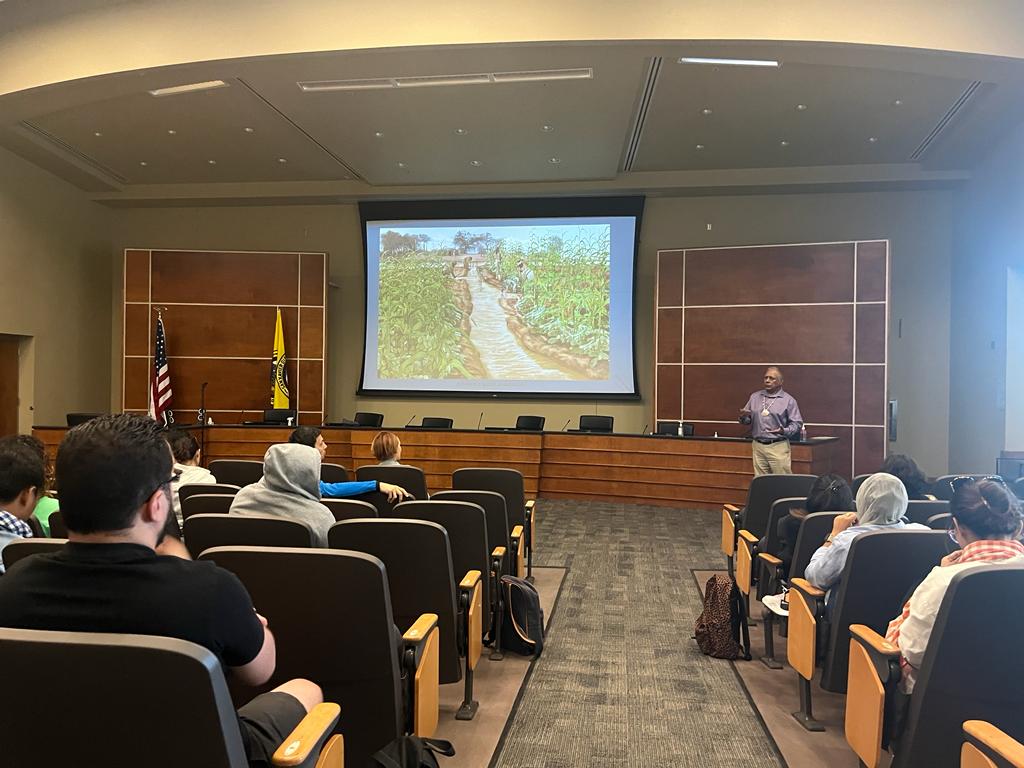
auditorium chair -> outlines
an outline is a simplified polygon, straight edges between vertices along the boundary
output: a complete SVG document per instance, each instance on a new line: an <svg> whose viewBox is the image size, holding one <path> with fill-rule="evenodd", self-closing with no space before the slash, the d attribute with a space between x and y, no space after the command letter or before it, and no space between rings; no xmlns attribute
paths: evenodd
<svg viewBox="0 0 1024 768"><path fill-rule="evenodd" d="M199 559L213 562L238 576L263 616L267 616L276 641L276 667L270 682L258 688L233 687L236 703L242 703L256 694L294 678L307 678L321 686L326 700L345 702L336 731L345 734L345 764L364 767L375 752L408 732L429 738L438 722L438 665L439 635L436 615L427 613L406 619L394 614L383 562L362 552L315 549L240 547L220 547L205 551Z"/></svg>
<svg viewBox="0 0 1024 768"><path fill-rule="evenodd" d="M1010 487L1014 494L1019 499L1024 499L1024 477L1019 477L1010 484Z"/></svg>
<svg viewBox="0 0 1024 768"><path fill-rule="evenodd" d="M695 431L695 425L689 422L671 421L658 421L656 424L656 434L662 436L677 436L690 437L694 435Z"/></svg>
<svg viewBox="0 0 1024 768"><path fill-rule="evenodd" d="M444 527L432 522L404 519L365 519L336 522L327 533L330 548L364 552L380 559L385 565L395 619L401 626L422 613L435 614L439 633L439 679L442 684L464 681L464 699L456 715L457 719L473 719L479 704L473 698L473 673L482 651L482 572L474 568L455 578L448 535ZM460 663L460 659L465 659L465 677Z"/></svg>
<svg viewBox="0 0 1024 768"><path fill-rule="evenodd" d="M492 491L458 490L441 491L430 498L433 500L445 500L466 502L479 505L485 512L488 531L488 540L492 545L492 549L497 546L505 547L507 554L502 563L502 575L511 575L521 578L525 576L525 544L522 524L511 528L506 510L505 498L502 494Z"/></svg>
<svg viewBox="0 0 1024 768"><path fill-rule="evenodd" d="M880 630L858 623L850 627L849 676L846 712L846 739L863 764L872 768L880 764L882 749L889 748L894 753L891 768L952 768L958 765L962 725L968 720L985 720L1013 739L1024 740L1024 659L1017 640L1024 635L1024 601L1010 597L1024 594L1024 566L982 565L954 575L941 604L900 728L896 716L898 682L901 674L899 648L885 641Z"/></svg>
<svg viewBox="0 0 1024 768"><path fill-rule="evenodd" d="M515 429L522 431L543 431L545 423L545 417L540 416L520 415L516 419Z"/></svg>
<svg viewBox="0 0 1024 768"><path fill-rule="evenodd" d="M366 412L356 412L353 419L358 426L363 427L367 427L378 428L382 427L384 417L382 413Z"/></svg>
<svg viewBox="0 0 1024 768"><path fill-rule="evenodd" d="M334 516L336 522L349 519L372 518L378 516L378 509L371 503L366 501L354 499L336 499L322 498L321 503L329 509Z"/></svg>
<svg viewBox="0 0 1024 768"><path fill-rule="evenodd" d="M244 421L243 425L263 425L288 426L288 420L291 419L294 426L297 422L295 409L287 409L271 408L263 411L263 416L262 421Z"/></svg>
<svg viewBox="0 0 1024 768"><path fill-rule="evenodd" d="M849 626L862 623L883 634L891 620L899 614L910 592L954 546L943 531L894 530L869 532L861 535L852 542L841 579L832 589L827 612L825 604L825 591L815 588L803 578L790 579L789 610L788 661L798 675L800 710L792 714L809 731L821 731L825 728L813 718L810 683L820 658L822 670L820 685L826 691L846 693L850 638Z"/></svg>
<svg viewBox="0 0 1024 768"><path fill-rule="evenodd" d="M194 495L224 495L233 497L240 490L239 486L220 482L208 484L194 483L181 485L178 489L179 504L187 498Z"/></svg>
<svg viewBox="0 0 1024 768"><path fill-rule="evenodd" d="M949 512L949 500L910 500L904 517L908 522L926 524L928 519L936 515Z"/></svg>
<svg viewBox="0 0 1024 768"><path fill-rule="evenodd" d="M50 531L50 538L68 538L68 531L65 523L63 519L63 515L59 509L51 513L47 521Z"/></svg>
<svg viewBox="0 0 1024 768"><path fill-rule="evenodd" d="M35 538L21 538L15 539L6 544L2 551L2 559L5 570L9 570L16 562L32 555L58 551L67 543L67 539L34 537Z"/></svg>
<svg viewBox="0 0 1024 768"><path fill-rule="evenodd" d="M860 487L867 478L871 476L871 472L867 474L861 474L854 477L850 485L851 490L854 500Z"/></svg>
<svg viewBox="0 0 1024 768"><path fill-rule="evenodd" d="M536 517L534 500L526 500L523 476L518 470L503 468L463 468L454 471L452 477L452 490L484 490L500 493L506 500L506 513L512 536L515 537L515 529L521 525L524 540L523 547L526 559L526 574L525 578L532 581L532 559L536 541Z"/></svg>
<svg viewBox="0 0 1024 768"><path fill-rule="evenodd" d="M228 514L234 499L234 495L218 494L199 494L189 496L181 500L181 511L183 520L187 520L190 516L198 514Z"/></svg>
<svg viewBox="0 0 1024 768"><path fill-rule="evenodd" d="M184 520L184 542L192 558L197 558L205 550L221 546L305 547L315 547L315 537L309 526L297 520L273 516L262 517L247 515L213 514L194 514Z"/></svg>
<svg viewBox="0 0 1024 768"><path fill-rule="evenodd" d="M758 587L759 598L763 600L764 596L777 594L789 588L790 579L803 577L804 572L813 554L821 545L831 531L835 518L844 513L833 512L810 513L803 518L793 549L793 558L787 573L782 559L769 552L758 552L758 559L761 566L761 575ZM764 620L764 638L765 654L760 660L771 669L781 669L783 665L776 660L774 654L774 626L776 614L766 606L762 614Z"/></svg>
<svg viewBox="0 0 1024 768"><path fill-rule="evenodd" d="M764 535L771 506L777 499L793 497L806 497L816 479L814 475L792 474L788 475L761 475L753 478L748 489L747 502L742 509L730 504L723 505L722 514L721 549L726 558L730 577L734 572L734 560L739 529L744 529L758 538Z"/></svg>
<svg viewBox="0 0 1024 768"><path fill-rule="evenodd" d="M218 483L230 484L242 487L258 482L263 476L263 461L228 459L218 459L210 462L208 469L217 479Z"/></svg>
<svg viewBox="0 0 1024 768"><path fill-rule="evenodd" d="M927 520L925 524L933 530L939 530L948 531L952 526L952 514L948 512L934 515Z"/></svg>
<svg viewBox="0 0 1024 768"><path fill-rule="evenodd" d="M578 428L580 432L587 432L610 433L613 431L614 418L612 416L594 415L581 415Z"/></svg>
<svg viewBox="0 0 1024 768"><path fill-rule="evenodd" d="M791 510L802 508L806 503L806 497L787 497L775 501L770 508L763 536L766 540L764 550L760 546L760 538L745 529L741 529L738 534L735 567L735 579L740 592L748 598L754 586L760 585L764 562L758 558L762 552L775 555L779 552L781 545L777 530L779 521L789 514Z"/></svg>
<svg viewBox="0 0 1024 768"><path fill-rule="evenodd" d="M960 754L960 768L1024 768L1024 744L987 722L980 720L970 720L963 723L964 741Z"/></svg>
<svg viewBox="0 0 1024 768"><path fill-rule="evenodd" d="M419 468L410 466L386 466L368 465L357 468L355 477L359 481L378 481L397 485L408 491L416 500L424 500L429 499L424 472Z"/></svg>
<svg viewBox="0 0 1024 768"><path fill-rule="evenodd" d="M990 474L963 474L950 474L937 477L931 484L932 492L936 499L949 502L952 499L953 493L952 481L956 478L961 477L971 477L977 481L988 480L998 483L1009 489L1005 481L1001 476Z"/></svg>
<svg viewBox="0 0 1024 768"><path fill-rule="evenodd" d="M24 521L28 526L34 538L45 538L46 534L43 528L40 520L33 515L30 515L28 519Z"/></svg>
<svg viewBox="0 0 1024 768"><path fill-rule="evenodd" d="M506 550L503 545L490 546L488 538L486 514L480 505L466 502L447 500L432 500L428 501L406 501L395 506L392 515L397 518L424 520L436 523L447 531L451 550L454 574L463 574L476 569L487 577L481 579L482 602L481 625L490 645L500 648L500 629L504 611L501 597L500 580Z"/></svg>
<svg viewBox="0 0 1024 768"><path fill-rule="evenodd" d="M421 423L421 427L427 429L453 429L453 419L441 417L423 417Z"/></svg>
<svg viewBox="0 0 1024 768"><path fill-rule="evenodd" d="M108 415L104 413L66 413L66 422L68 427L71 428L78 426L101 416Z"/></svg>
<svg viewBox="0 0 1024 768"><path fill-rule="evenodd" d="M349 475L348 471L344 466L332 463L322 463L320 478L322 482L329 483L340 483L349 482Z"/></svg>
<svg viewBox="0 0 1024 768"><path fill-rule="evenodd" d="M9 695L17 694L17 705L4 706L4 724L11 734L4 741L2 763L9 766L103 766L107 768L179 768L186 765L207 768L248 768L237 717L219 661L211 651L182 639L139 635L0 629L0 658L4 659L4 686ZM319 754L315 768L343 768L343 736L330 736L341 710L335 702L316 705L286 738L273 756L272 766L297 765L311 755ZM40 716L59 701L57 718ZM347 708L359 707L357 702L349 702Z"/></svg>

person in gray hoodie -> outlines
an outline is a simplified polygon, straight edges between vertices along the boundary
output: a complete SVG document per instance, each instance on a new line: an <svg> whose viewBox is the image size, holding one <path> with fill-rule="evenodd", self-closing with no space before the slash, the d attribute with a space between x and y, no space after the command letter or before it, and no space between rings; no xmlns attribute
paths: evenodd
<svg viewBox="0 0 1024 768"><path fill-rule="evenodd" d="M319 490L321 459L319 452L313 447L295 443L271 445L264 457L264 475L258 482L244 487L236 494L229 510L231 514L261 516L277 516L296 520L305 523L313 530L317 546L326 547L328 531L335 521L333 514L321 503Z"/></svg>

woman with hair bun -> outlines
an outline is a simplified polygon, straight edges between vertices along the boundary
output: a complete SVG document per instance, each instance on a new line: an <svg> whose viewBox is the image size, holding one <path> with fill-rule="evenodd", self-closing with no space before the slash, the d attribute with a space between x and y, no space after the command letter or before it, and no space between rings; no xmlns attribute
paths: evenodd
<svg viewBox="0 0 1024 768"><path fill-rule="evenodd" d="M1024 545L1017 541L1022 531L1022 513L1018 502L1002 484L986 480L977 482L972 478L957 478L954 482L955 491L949 507L953 521L950 534L962 548L943 558L939 566L935 567L914 592L899 617L890 623L885 639L901 648L901 665L903 673L900 684L901 690L908 694L912 691L942 600L953 577L959 573L987 564L1024 565Z"/></svg>

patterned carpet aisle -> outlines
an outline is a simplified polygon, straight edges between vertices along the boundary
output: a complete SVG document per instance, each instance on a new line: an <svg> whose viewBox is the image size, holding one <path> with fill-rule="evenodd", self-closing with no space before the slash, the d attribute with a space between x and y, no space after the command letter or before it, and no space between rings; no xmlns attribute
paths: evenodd
<svg viewBox="0 0 1024 768"><path fill-rule="evenodd" d="M703 657L691 639L693 624L702 607L689 570L721 567L722 557L718 550L719 514L713 511L695 511L562 500L538 502L538 550L534 564L569 568L542 657L536 664L499 754L493 762L494 768L580 768L592 766L642 766L646 768L784 765L728 662Z"/></svg>

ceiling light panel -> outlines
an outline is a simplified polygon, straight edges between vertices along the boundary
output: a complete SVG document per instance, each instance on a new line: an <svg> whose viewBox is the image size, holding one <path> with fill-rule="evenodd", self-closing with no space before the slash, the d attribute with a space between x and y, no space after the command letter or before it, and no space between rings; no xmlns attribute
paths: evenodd
<svg viewBox="0 0 1024 768"><path fill-rule="evenodd" d="M149 94L155 97L159 97L184 94L217 89L220 88L228 87L228 83L222 80L210 80L201 82L168 87L150 90Z"/></svg>
<svg viewBox="0 0 1024 768"><path fill-rule="evenodd" d="M302 81L296 83L303 92L357 91L428 87L480 85L506 83L541 82L551 81L593 79L593 68L575 68L573 69L560 69L458 74L410 76L340 80Z"/></svg>
<svg viewBox="0 0 1024 768"><path fill-rule="evenodd" d="M685 64L717 65L726 66L767 67L772 68L776 68L780 66L780 62L776 60L754 59L724 58L704 57L682 57L678 59L678 63Z"/></svg>

